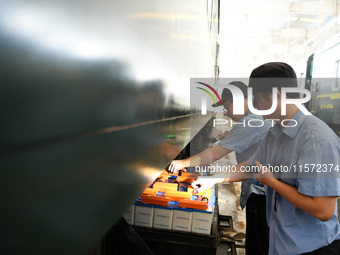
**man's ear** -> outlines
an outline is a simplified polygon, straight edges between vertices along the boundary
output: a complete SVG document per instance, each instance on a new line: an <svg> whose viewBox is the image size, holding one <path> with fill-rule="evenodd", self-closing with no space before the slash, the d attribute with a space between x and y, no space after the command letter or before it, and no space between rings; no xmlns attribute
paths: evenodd
<svg viewBox="0 0 340 255"><path fill-rule="evenodd" d="M278 100L281 100L281 92L278 88L277 92L277 96Z"/></svg>

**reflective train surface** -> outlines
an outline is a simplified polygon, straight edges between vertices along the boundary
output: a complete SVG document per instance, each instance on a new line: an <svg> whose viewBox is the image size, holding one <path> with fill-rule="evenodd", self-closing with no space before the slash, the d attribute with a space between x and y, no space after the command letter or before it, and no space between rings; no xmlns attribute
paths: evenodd
<svg viewBox="0 0 340 255"><path fill-rule="evenodd" d="M1 229L0 254L89 254L124 211L158 175L170 161L176 157L190 141L209 121L212 115L191 114L190 103L190 78L197 77L217 78L218 53L217 37L219 26L219 0L162 1L150 0L144 1L130 0L126 1L64 0L42 1L0 0L0 111L1 121L0 158Z"/></svg>

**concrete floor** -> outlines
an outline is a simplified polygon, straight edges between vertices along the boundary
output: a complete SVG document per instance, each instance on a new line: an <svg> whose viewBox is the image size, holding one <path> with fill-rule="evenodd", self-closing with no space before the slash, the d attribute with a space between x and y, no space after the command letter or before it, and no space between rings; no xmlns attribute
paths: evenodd
<svg viewBox="0 0 340 255"><path fill-rule="evenodd" d="M222 215L231 216L233 220L233 227L236 231L240 232L245 233L246 221L245 215L245 211L242 211L239 202L239 195L237 195L237 189L240 189L240 185L235 183L233 184L218 184L218 196L219 214ZM230 248L230 246L226 244L220 244L217 250L217 255L228 254L227 252ZM241 255L245 254L243 249L237 249L237 255ZM235 242L240 245L245 243L242 242Z"/></svg>
<svg viewBox="0 0 340 255"><path fill-rule="evenodd" d="M235 230L241 232L245 233L246 227L246 223L245 210L242 211L239 202L241 182L236 183L232 183L218 184L218 198L219 214L222 215L231 216L233 220L233 226ZM237 163L235 153L231 153L210 165L214 166L219 165L219 166L236 165ZM218 247L216 254L221 255L232 254L227 252L230 250L230 245L225 243L221 243ZM226 130L230 130L231 129L229 125L220 125L213 129L212 133L213 137L217 136L217 135L222 133ZM243 249L237 249L237 255L241 255L245 254ZM211 145L213 146L219 144L216 143ZM243 244L238 242L235 244ZM218 118L222 118L220 115Z"/></svg>

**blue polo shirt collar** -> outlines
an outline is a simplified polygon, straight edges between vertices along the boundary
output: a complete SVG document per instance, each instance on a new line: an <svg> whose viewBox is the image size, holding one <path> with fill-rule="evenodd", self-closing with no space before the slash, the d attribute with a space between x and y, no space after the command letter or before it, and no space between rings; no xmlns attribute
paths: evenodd
<svg viewBox="0 0 340 255"><path fill-rule="evenodd" d="M296 121L292 121L292 120L287 123L287 127L282 131L280 126L279 123L276 123L274 127L271 130L272 134L276 137L277 137L283 133L285 134L292 139L296 136L298 132L301 127L301 125L306 117L306 115L299 110L293 117L292 119ZM293 125L297 124L296 125L296 126Z"/></svg>

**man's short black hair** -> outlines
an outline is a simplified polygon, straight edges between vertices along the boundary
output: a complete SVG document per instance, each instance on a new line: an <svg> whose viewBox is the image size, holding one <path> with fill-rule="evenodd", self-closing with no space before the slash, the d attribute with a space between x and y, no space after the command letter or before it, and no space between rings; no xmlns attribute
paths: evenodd
<svg viewBox="0 0 340 255"><path fill-rule="evenodd" d="M277 87L279 91L284 87L293 87L297 88L298 86L296 74L292 67L286 63L280 62L270 62L265 64L261 65L253 70L250 76L249 87L253 87L253 93L255 94L259 92L272 91L272 87ZM296 93L290 93L287 95L291 98L298 98L300 94Z"/></svg>
<svg viewBox="0 0 340 255"><path fill-rule="evenodd" d="M243 92L244 96L244 98L247 98L247 88L249 87L242 82L240 81L233 81L227 84L233 85L237 87ZM233 96L230 90L226 88L224 88L222 92L222 99L221 97L222 104L229 100L233 100ZM221 104L220 102L216 102L218 103L211 105L214 107L221 106Z"/></svg>

